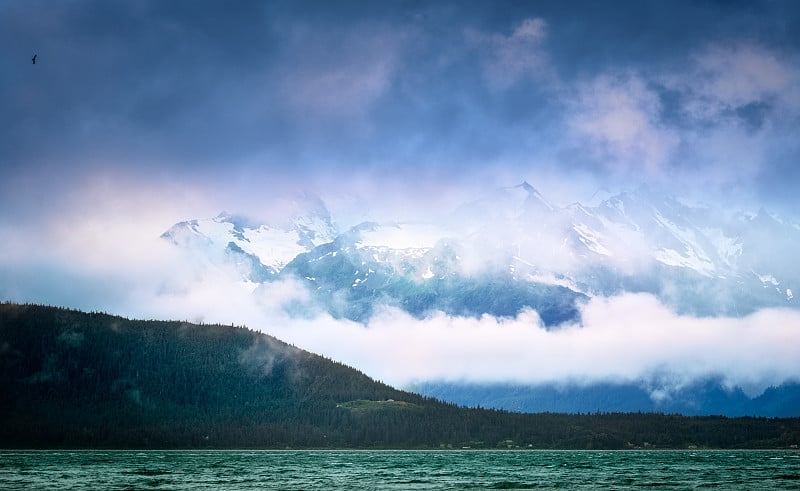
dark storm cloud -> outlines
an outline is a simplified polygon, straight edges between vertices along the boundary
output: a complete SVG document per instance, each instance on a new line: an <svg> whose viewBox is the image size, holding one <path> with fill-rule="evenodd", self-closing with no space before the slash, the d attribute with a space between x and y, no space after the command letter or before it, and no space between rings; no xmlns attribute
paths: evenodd
<svg viewBox="0 0 800 491"><path fill-rule="evenodd" d="M764 199L799 152L784 141L798 127L796 107L783 119L775 117L788 102L780 94L796 89L795 79L719 103L693 86L699 79L722 81L729 66L701 66L703 53L736 45L775 57L777 67L790 66L799 56L800 9L792 2L305 2L74 1L52 3L40 1L6 3L0 9L2 92L0 106L6 124L0 136L3 172L67 174L114 168L175 179L249 180L280 175L284 182L313 179L324 181L355 175L384 179L420 177L466 182L492 175L501 180L540 171L618 180L618 187L650 179L674 180L710 167L717 180L751 180ZM733 127L764 145L781 144L780 148L725 169L715 151L698 149L698 140L737 138ZM718 105L706 114L690 113L699 102ZM39 54L37 65L29 64L32 53ZM763 162L774 155L776 166Z"/></svg>
<svg viewBox="0 0 800 491"><path fill-rule="evenodd" d="M170 161L194 158L230 145L242 144L238 136L246 127L239 107L226 107L227 94L240 92L251 70L246 69L270 54L269 30L256 28L264 14L256 8L237 10L220 5L192 3L172 4L165 2L28 2L11 6L2 17L5 45L15 46L18 52L39 52L38 64L34 67L11 66L10 57L4 57L4 71L18 78L2 99L3 109L19 123L3 136L12 161L25 164L33 157L71 162L99 159L150 160Z"/></svg>

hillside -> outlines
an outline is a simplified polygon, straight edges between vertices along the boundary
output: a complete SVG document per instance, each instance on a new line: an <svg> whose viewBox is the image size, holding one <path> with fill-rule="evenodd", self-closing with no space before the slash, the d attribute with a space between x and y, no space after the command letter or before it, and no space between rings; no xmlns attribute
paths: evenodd
<svg viewBox="0 0 800 491"><path fill-rule="evenodd" d="M522 414L491 410L467 409L391 388L351 368L291 346L269 336L243 327L189 324L184 322L136 321L99 313L84 313L59 308L5 303L0 306L0 413L0 447L65 448L313 448L388 448L495 447L553 448L710 447L740 448L786 447L800 443L800 419L693 417L642 413L574 415L556 414Z"/></svg>

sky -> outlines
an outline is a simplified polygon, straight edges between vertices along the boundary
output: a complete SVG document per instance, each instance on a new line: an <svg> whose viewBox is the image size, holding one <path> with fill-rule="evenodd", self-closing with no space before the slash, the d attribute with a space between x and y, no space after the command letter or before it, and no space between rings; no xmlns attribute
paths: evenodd
<svg viewBox="0 0 800 491"><path fill-rule="evenodd" d="M184 1L0 0L0 299L39 302L142 317L179 316L239 323L264 321L263 311L248 305L210 307L206 293L233 305L241 300L206 283L167 303L158 293L164 284L193 276L195 269L157 238L176 221L216 216L222 209L260 218L280 213L280 199L298 192L319 193L342 223L371 216L407 219L450 209L468 196L528 180L558 205L587 200L599 190L620 191L645 184L692 199L755 210L762 207L794 219L800 215L796 191L800 179L800 5L794 1L538 1L236 2ZM428 376L475 377L469 370L402 372L402 361L372 360L364 353L397 337L375 338L359 330L365 349L347 348L316 332L323 321L306 330L270 319L286 327L279 332L399 383ZM780 361L759 371L763 382L797 370L777 340L795 339L793 332L774 331L762 354ZM749 334L773 315L791 316L781 325L800 325L793 312L761 312L751 318L722 320ZM438 335L465 319L427 319L444 330L419 328L426 346L440 346ZM661 361L677 360L710 340L686 341ZM669 317L652 299L624 297L619 304L642 306ZM736 348L720 348L718 371L735 366ZM603 371L605 377L632 377L653 364L643 361L627 372ZM717 320L671 319L683 327ZM461 359L480 343L465 338ZM494 378L505 378L525 370L511 367ZM575 346L553 337L545 346ZM600 303L621 318L632 315ZM488 318L476 331L502 321ZM497 358L509 355L497 344ZM574 377L595 374L589 367Z"/></svg>

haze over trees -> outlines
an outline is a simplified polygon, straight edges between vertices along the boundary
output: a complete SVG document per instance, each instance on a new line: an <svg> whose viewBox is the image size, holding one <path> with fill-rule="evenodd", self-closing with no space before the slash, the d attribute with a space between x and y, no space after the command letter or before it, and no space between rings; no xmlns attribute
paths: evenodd
<svg viewBox="0 0 800 491"><path fill-rule="evenodd" d="M389 387L349 367L289 345L274 338L243 327L192 324L173 321L136 321L99 313L85 313L60 308L5 303L0 306L0 414L0 447L59 448L556 448L718 447L731 448L791 447L800 443L800 419L693 417L648 413L524 414L493 410L463 408Z"/></svg>

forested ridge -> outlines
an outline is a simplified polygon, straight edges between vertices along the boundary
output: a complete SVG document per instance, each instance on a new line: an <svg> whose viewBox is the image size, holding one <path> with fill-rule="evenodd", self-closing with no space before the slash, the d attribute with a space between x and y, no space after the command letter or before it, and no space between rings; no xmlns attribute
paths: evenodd
<svg viewBox="0 0 800 491"><path fill-rule="evenodd" d="M763 418L690 417L649 413L559 414L523 414L492 410L463 408L388 387L345 365L299 349L264 334L243 327L192 324L174 321L138 321L100 313L88 313L53 307L0 303L0 447L7 448L550 448L786 448L800 443L800 418L769 419Z"/></svg>

